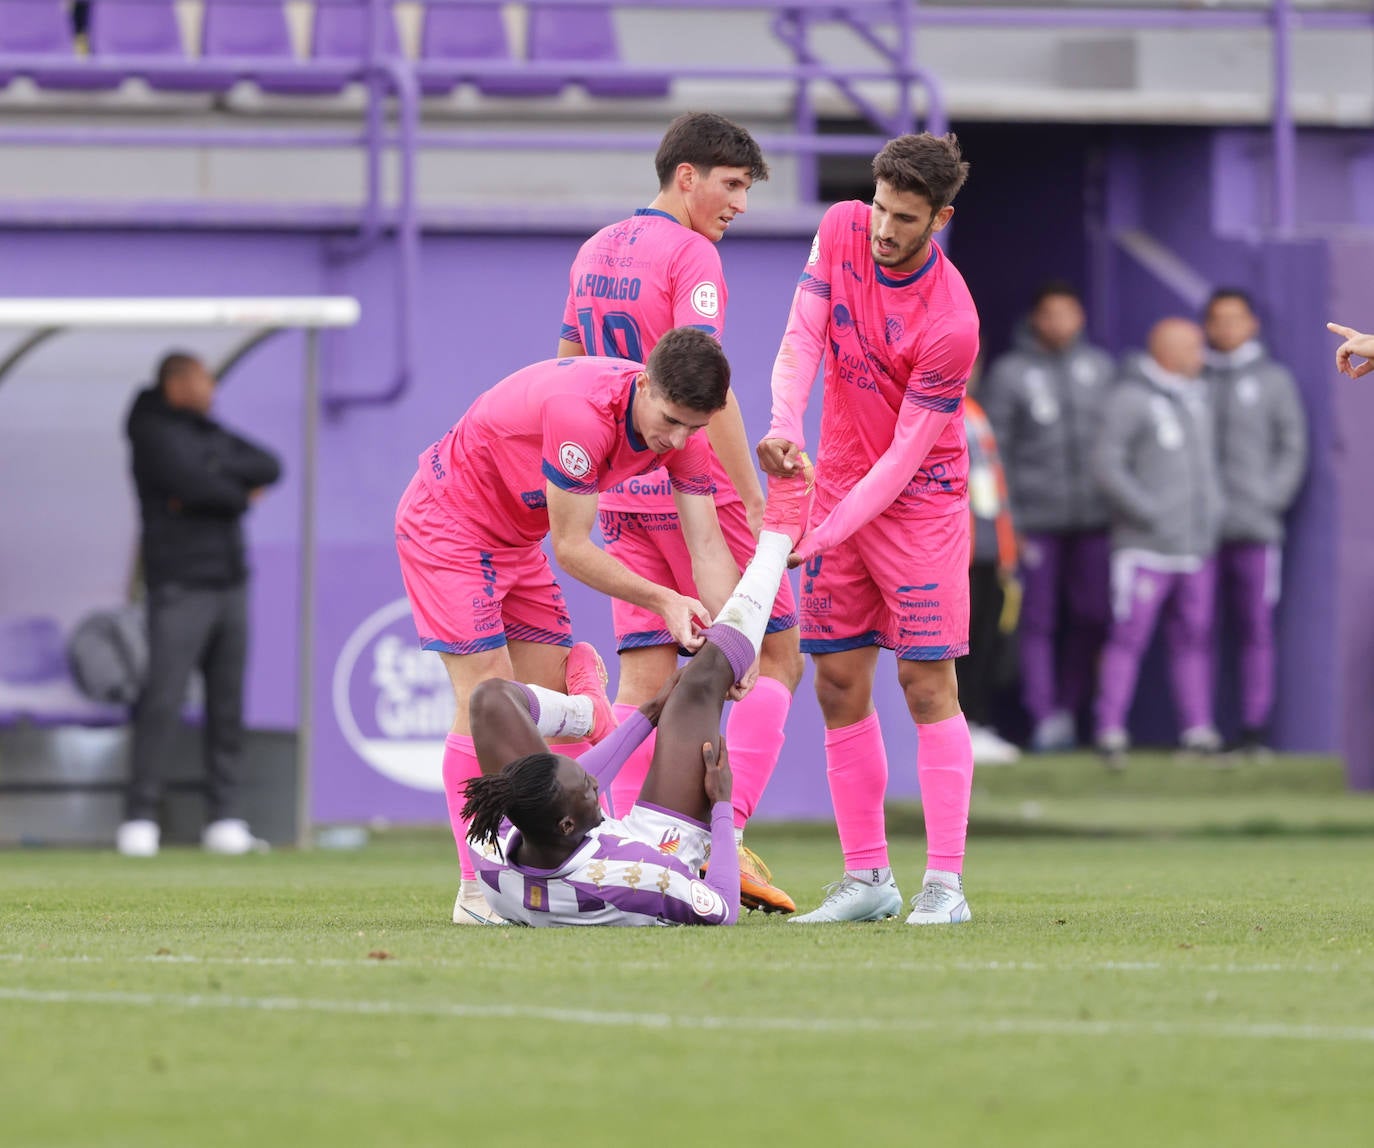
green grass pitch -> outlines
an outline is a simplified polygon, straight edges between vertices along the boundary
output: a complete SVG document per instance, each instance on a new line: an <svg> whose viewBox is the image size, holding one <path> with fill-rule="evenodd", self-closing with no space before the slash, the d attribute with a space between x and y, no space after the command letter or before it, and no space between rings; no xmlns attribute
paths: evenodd
<svg viewBox="0 0 1374 1148"><path fill-rule="evenodd" d="M1287 762L1225 774L1145 759L1123 778L1105 776L1085 757L980 773L967 871L972 925L914 930L900 923L810 929L754 914L737 929L549 931L461 928L447 924L456 877L447 833L379 834L360 852L305 851L228 860L175 849L148 863L92 852L34 850L0 854L0 1143L8 1147L637 1144L816 1145L1369 1145L1374 1124L1374 802L1342 793L1330 763ZM840 869L832 829L761 826L751 841L805 909ZM905 831L893 834L894 861L906 895L916 893L924 842ZM898 808L890 820L898 831L919 819Z"/></svg>

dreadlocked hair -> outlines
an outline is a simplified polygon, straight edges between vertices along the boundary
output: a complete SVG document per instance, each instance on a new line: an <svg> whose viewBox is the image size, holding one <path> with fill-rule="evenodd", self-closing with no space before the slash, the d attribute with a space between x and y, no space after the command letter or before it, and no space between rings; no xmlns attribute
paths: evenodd
<svg viewBox="0 0 1374 1148"><path fill-rule="evenodd" d="M468 780L464 787L465 800L460 817L469 822L468 839L476 843L496 845L499 853L498 835L502 821L507 819L527 837L546 838L553 837L562 790L556 779L558 759L553 753L544 752L525 756L508 763L496 775L484 775Z"/></svg>

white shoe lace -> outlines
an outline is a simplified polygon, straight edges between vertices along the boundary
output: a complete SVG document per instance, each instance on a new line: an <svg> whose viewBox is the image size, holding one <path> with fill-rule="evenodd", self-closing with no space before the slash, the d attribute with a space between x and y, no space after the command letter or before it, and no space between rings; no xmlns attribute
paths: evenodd
<svg viewBox="0 0 1374 1148"><path fill-rule="evenodd" d="M820 908L824 908L832 904L841 902L845 899L858 895L868 886L846 875L838 881L825 886L826 896Z"/></svg>
<svg viewBox="0 0 1374 1148"><path fill-rule="evenodd" d="M914 910L921 912L935 913L945 911L952 900L957 897L956 891L937 881L931 881L924 886L921 892L915 899L913 903Z"/></svg>

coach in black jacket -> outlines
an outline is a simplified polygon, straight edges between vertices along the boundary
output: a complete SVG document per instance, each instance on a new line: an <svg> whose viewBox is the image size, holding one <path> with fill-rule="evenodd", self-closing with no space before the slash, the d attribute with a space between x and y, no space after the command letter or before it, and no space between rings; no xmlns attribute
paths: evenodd
<svg viewBox="0 0 1374 1148"><path fill-rule="evenodd" d="M190 674L199 665L205 680L205 745L209 817L201 840L208 851L243 854L258 845L235 804L242 740L242 702L247 640L247 573L241 519L253 500L280 477L280 464L272 453L225 429L209 417L217 382L201 361L188 354L172 353L160 361L156 384L138 393L126 422L142 521L141 551L148 596L149 672L135 713L130 790L116 845L125 855L152 856L158 851L157 805Z"/></svg>

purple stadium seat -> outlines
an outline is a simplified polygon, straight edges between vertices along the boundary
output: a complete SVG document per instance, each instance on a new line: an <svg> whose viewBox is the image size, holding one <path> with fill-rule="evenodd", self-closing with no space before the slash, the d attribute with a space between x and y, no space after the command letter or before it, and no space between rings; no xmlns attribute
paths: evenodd
<svg viewBox="0 0 1374 1148"><path fill-rule="evenodd" d="M65 4L59 0L43 3L36 0L0 0L0 53L19 55L44 55L70 57L72 66L45 66L40 69L16 69L0 76L0 82L7 83L17 75L30 76L39 87L66 90L110 90L119 86L120 80L93 76L74 56L70 18Z"/></svg>
<svg viewBox="0 0 1374 1148"><path fill-rule="evenodd" d="M54 618L42 616L0 617L0 727L26 722L41 726L120 724L127 720L128 708L93 702L81 695L71 679L62 629Z"/></svg>
<svg viewBox="0 0 1374 1148"><path fill-rule="evenodd" d="M202 22L201 55L208 60L222 60L233 57L293 61L294 57L284 7L280 4L257 3L249 4L226 2L222 0L206 0ZM330 85L302 88L300 84L310 84L308 80L264 80L249 72L245 78L251 78L267 91L337 91L340 85Z"/></svg>
<svg viewBox="0 0 1374 1148"><path fill-rule="evenodd" d="M528 10L527 56L530 60L574 62L579 61L611 62L619 60L619 50L611 11L607 8L588 6L569 6L547 7L531 4ZM668 93L670 80L665 76L619 77L602 76L581 78L580 82L589 94L596 96L625 97L662 97Z"/></svg>
<svg viewBox="0 0 1374 1148"><path fill-rule="evenodd" d="M232 78L187 60L184 52L173 0L92 0L89 35L92 56L97 59L131 56L154 57L184 64L184 68L172 73L144 77L151 88L166 91L224 91L232 85Z"/></svg>
<svg viewBox="0 0 1374 1148"><path fill-rule="evenodd" d="M65 678L68 674L63 633L55 619L41 616L0 617L0 681L10 684L28 686Z"/></svg>
<svg viewBox="0 0 1374 1148"><path fill-rule="evenodd" d="M456 69L441 76L422 76L420 83L422 92L427 95L442 95L450 93L464 77L460 69L463 62L482 61L509 61L512 57L501 10L495 6L470 4L430 4L425 9L422 27L420 54L422 62L456 65ZM477 82L481 90L493 94L486 85L510 81L485 79ZM555 82L552 90L556 92L560 86Z"/></svg>
<svg viewBox="0 0 1374 1148"><path fill-rule="evenodd" d="M370 13L364 0L350 3L345 0L323 0L315 5L311 41L311 58L318 63L334 64L337 68L314 75L257 79L261 90L281 94L338 94L351 82L346 73L352 66L360 64L366 55L367 29ZM388 6L381 51L383 55L402 55L393 13Z"/></svg>

